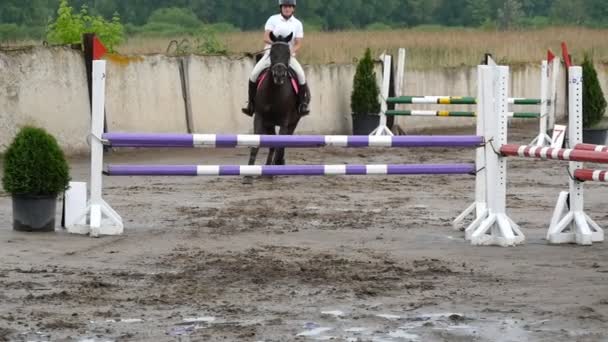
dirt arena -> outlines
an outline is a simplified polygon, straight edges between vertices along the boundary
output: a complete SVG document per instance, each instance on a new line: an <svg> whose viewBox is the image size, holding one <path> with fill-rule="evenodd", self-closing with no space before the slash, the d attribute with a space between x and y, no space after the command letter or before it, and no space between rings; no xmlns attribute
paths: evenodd
<svg viewBox="0 0 608 342"><path fill-rule="evenodd" d="M123 217L127 232L122 236L96 239L63 233L34 235L11 231L11 200L5 193L0 200L0 341L379 341L608 341L608 244L549 246L544 239L558 194L567 188L566 163L528 160L509 161L508 212L527 234L527 244L515 248L473 247L463 240L463 232L451 230L451 220L473 201L473 176L336 177L259 179L253 186L242 185L239 178L105 178L105 198ZM288 151L288 163L298 164L471 162L475 156L472 150L432 149L309 149ZM247 150L168 150L112 153L108 159L117 163L244 164ZM588 183L586 212L602 226L608 226L608 186ZM73 180L87 180L87 159L71 160ZM509 140L523 144L535 135L533 126L514 129Z"/></svg>

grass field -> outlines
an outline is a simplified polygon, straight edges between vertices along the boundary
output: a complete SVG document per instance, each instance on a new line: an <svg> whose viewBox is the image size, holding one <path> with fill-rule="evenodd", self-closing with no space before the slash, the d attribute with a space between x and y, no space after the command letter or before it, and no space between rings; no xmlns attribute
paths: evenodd
<svg viewBox="0 0 608 342"><path fill-rule="evenodd" d="M409 30L379 31L310 32L305 37L305 45L298 58L306 64L333 63L348 63L361 56L366 47L370 47L377 56L384 51L394 52L401 47L408 48L408 66L412 68L453 67L464 65L477 65L485 52L492 53L498 61L512 65L532 62L537 63L546 56L546 52L549 48L561 56L560 45L562 41L566 41L575 60L581 60L585 52L590 52L598 63L608 63L608 30L597 30L574 27L568 28L552 28L529 31L511 31L507 32L455 29L446 29L433 31ZM261 40L261 32L222 33L219 38L226 46L231 54L239 54L258 51L263 47ZM184 37L166 38L147 38L135 37L127 40L118 50L125 54L165 53L171 40L182 40Z"/></svg>

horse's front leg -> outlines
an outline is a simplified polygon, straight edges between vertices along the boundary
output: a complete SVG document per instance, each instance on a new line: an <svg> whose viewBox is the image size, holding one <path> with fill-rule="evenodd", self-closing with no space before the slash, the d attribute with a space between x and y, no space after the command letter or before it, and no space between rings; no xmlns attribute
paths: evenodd
<svg viewBox="0 0 608 342"><path fill-rule="evenodd" d="M262 134L263 130L262 119L256 114L254 118L254 134ZM250 154L249 158L248 165L255 165L256 159L257 159L257 155L259 151L259 147L251 147L250 150ZM249 176L245 176L243 179L243 184L252 184L253 182L253 177Z"/></svg>
<svg viewBox="0 0 608 342"><path fill-rule="evenodd" d="M266 162L266 165L272 165L272 164L276 150L276 148L270 146ZM274 126L270 126L265 129L265 134L270 135L275 135L276 133L275 127Z"/></svg>
<svg viewBox="0 0 608 342"><path fill-rule="evenodd" d="M276 149L275 155L273 163L275 165L286 165L285 158L285 149L286 148L282 147ZM289 126L281 126L279 132L280 135L292 135L295 131L296 125L291 125Z"/></svg>

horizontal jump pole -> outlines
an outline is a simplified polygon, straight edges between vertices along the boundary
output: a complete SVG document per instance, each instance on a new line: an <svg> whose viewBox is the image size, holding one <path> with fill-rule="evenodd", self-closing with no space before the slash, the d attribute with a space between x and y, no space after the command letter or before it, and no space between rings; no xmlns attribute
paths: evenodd
<svg viewBox="0 0 608 342"><path fill-rule="evenodd" d="M608 152L608 146L599 145L587 144L577 144L574 149L579 150L583 150L601 152Z"/></svg>
<svg viewBox="0 0 608 342"><path fill-rule="evenodd" d="M608 153L602 152L568 149L562 149L546 147L530 146L524 146L507 144L501 147L500 151L503 156L508 156L532 158L536 158L546 160L560 160L577 162L608 163Z"/></svg>
<svg viewBox="0 0 608 342"><path fill-rule="evenodd" d="M104 174L111 176L319 176L342 175L442 175L465 174L474 175L476 171L475 164L404 164L400 165L280 165L258 166L220 165L213 166L185 165L108 165Z"/></svg>
<svg viewBox="0 0 608 342"><path fill-rule="evenodd" d="M608 171L599 170L585 169L575 170L574 176L577 180L584 181L607 182L608 182Z"/></svg>
<svg viewBox="0 0 608 342"><path fill-rule="evenodd" d="M161 147L169 147L194 148L199 147L222 148L251 147L273 147L306 148L330 146L355 148L376 147L398 147L402 148L411 147L476 147L482 145L484 141L484 137L467 135L457 136L335 136L277 135L226 135L204 134L155 134L133 133L107 133L102 136L107 145L114 147L140 147L144 148Z"/></svg>
<svg viewBox="0 0 608 342"><path fill-rule="evenodd" d="M385 115L394 116L425 116L448 117L477 117L476 112L458 111L438 111L416 110L388 110ZM526 112L511 112L507 115L512 118L531 119L537 119L541 117L540 113Z"/></svg>
<svg viewBox="0 0 608 342"><path fill-rule="evenodd" d="M394 97L388 98L386 102L390 104L430 104L453 105L473 105L477 104L476 98L472 97L460 97L438 96L402 96L400 97ZM531 98L509 98L508 100L509 104L520 105L539 105L542 103L541 99Z"/></svg>

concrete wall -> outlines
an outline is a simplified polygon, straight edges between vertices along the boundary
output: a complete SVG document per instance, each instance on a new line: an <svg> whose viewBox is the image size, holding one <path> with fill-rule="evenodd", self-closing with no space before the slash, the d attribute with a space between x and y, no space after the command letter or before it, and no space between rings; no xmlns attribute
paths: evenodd
<svg viewBox="0 0 608 342"><path fill-rule="evenodd" d="M81 54L66 48L34 48L34 49L6 52L0 52L0 152L4 151L20 127L27 124L44 127L55 136L62 147L69 153L86 150L87 145L86 138L89 131L90 121L90 111L85 68Z"/></svg>
<svg viewBox="0 0 608 342"><path fill-rule="evenodd" d="M158 55L144 57L109 57L107 65L106 92L106 114L108 131L123 132L178 133L187 133L185 110L185 103L183 99L179 68L179 59Z"/></svg>
<svg viewBox="0 0 608 342"><path fill-rule="evenodd" d="M254 64L252 59L238 59L223 57L206 57L194 56L189 58L189 71L190 91L192 98L193 126L195 132L218 133L251 133L253 129L251 119L240 112L247 99L247 80ZM311 115L302 120L296 132L301 133L331 134L346 133L352 128L350 116L350 96L355 69L353 65L317 65L304 67L312 91ZM380 65L377 69L378 77L380 74Z"/></svg>
<svg viewBox="0 0 608 342"><path fill-rule="evenodd" d="M239 112L246 99L246 81L253 64L253 60L241 58L191 56L182 58L153 55L132 57L108 56L106 109L108 129L112 131L187 133L188 125L180 67L183 62L191 100L192 116L191 129L197 133L247 133L252 131L252 120ZM12 52L0 51L0 153L9 144L19 127L25 124L32 124L44 127L54 134L68 153L85 152L88 148L86 140L89 131L90 113L84 63L80 52L64 48L40 48ZM312 92L312 113L301 122L297 133L334 134L347 134L351 132L350 101L355 65L305 65ZM405 77L405 93L409 95L449 95L453 96L476 95L476 69L469 67L419 71L407 70ZM512 68L512 95L516 97L540 97L540 65L531 65ZM473 126L473 119L403 117L396 122L408 130L440 127ZM608 65L598 65L598 74L606 92L608 88ZM558 107L563 108L565 85L562 75ZM437 106L412 106L404 108L421 109L442 109ZM462 106L442 108L453 110L475 110ZM519 107L516 111L536 111L535 107ZM382 76L378 65L377 76Z"/></svg>

